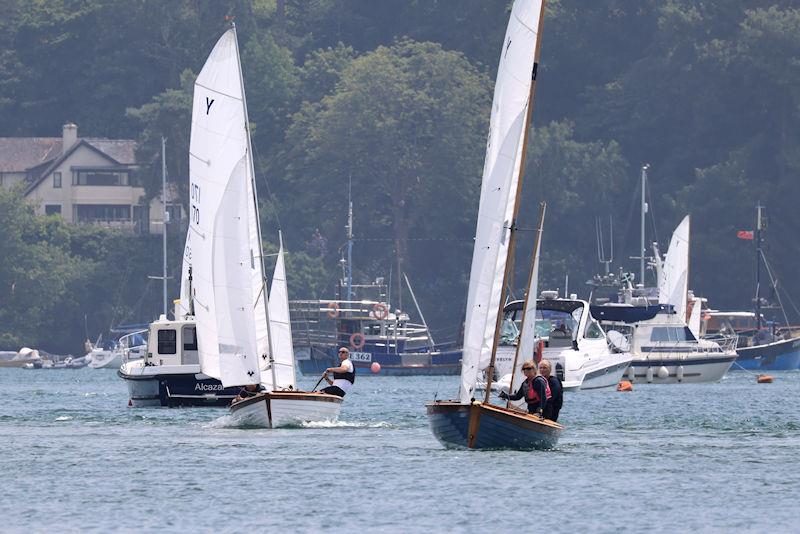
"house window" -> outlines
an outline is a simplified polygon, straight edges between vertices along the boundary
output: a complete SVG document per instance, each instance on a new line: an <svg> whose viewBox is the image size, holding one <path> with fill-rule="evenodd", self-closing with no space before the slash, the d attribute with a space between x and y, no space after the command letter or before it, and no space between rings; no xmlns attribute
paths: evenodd
<svg viewBox="0 0 800 534"><path fill-rule="evenodd" d="M62 173L60 172L54 172L53 175L53 188L61 188L62 186Z"/></svg>
<svg viewBox="0 0 800 534"><path fill-rule="evenodd" d="M78 170L73 172L73 185L104 186L128 186L130 183L128 172L121 172L109 170Z"/></svg>
<svg viewBox="0 0 800 534"><path fill-rule="evenodd" d="M50 215L61 215L61 204L53 205L47 204L49 205L45 205L45 214L49 216Z"/></svg>
<svg viewBox="0 0 800 534"><path fill-rule="evenodd" d="M129 221L131 218L131 210L129 205L110 205L93 204L89 205L75 205L75 217L78 222L109 221Z"/></svg>

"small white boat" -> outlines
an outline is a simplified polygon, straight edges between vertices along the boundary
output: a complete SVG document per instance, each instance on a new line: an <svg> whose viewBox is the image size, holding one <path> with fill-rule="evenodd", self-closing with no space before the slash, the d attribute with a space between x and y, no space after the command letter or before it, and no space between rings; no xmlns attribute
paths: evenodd
<svg viewBox="0 0 800 534"><path fill-rule="evenodd" d="M310 421L336 421L342 399L327 394L296 392L295 369L282 243L278 255L270 293L267 289L256 188L246 104L236 32L234 26L219 39L195 81L189 164L191 215L185 248L180 302L185 316L193 315L196 325L200 370L206 375L219 380L224 388L261 383L268 393L234 402L231 406L231 415L237 424L262 426L267 428Z"/></svg>
<svg viewBox="0 0 800 534"><path fill-rule="evenodd" d="M124 335L114 344L113 348L109 349L98 347L93 348L86 356L88 362L88 366L94 369L112 369L117 370L126 361L136 360L144 358L147 350L146 338L142 336L149 330L141 330Z"/></svg>

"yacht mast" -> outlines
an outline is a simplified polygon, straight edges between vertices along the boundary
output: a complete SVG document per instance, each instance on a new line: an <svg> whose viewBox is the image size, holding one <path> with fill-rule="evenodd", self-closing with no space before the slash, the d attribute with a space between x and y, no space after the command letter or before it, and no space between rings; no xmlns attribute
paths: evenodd
<svg viewBox="0 0 800 534"><path fill-rule="evenodd" d="M507 284L513 264L510 258L514 258L516 229L516 223L520 205L520 199L522 188L522 178L524 174L528 140L536 86L541 44L541 35L546 1L543 0L541 4L537 30L537 36L532 73L532 80L529 93L527 115L525 120L521 158L512 218L509 225L509 242L499 304L499 310L496 321L490 363L486 370L487 379L484 403L489 403L494 372L501 327L504 316L504 310L507 293Z"/></svg>
<svg viewBox="0 0 800 534"><path fill-rule="evenodd" d="M245 91L238 40L235 23L231 21L231 26L234 33L237 58L237 62L242 95L242 102L244 113L248 155L247 160L250 171L250 176L256 219L257 243L258 247L257 251L261 268L261 294L263 295L268 343L268 355L272 378L272 383L273 389L277 388L277 384L273 352L272 335L270 329L268 297L263 250L263 245L256 183L251 139Z"/></svg>
<svg viewBox="0 0 800 534"><path fill-rule="evenodd" d="M163 302L163 313L166 318L168 309L167 298L167 225L169 221L169 214L167 208L166 170L166 138L161 136L162 154L162 194L163 214L162 237L162 280Z"/></svg>
<svg viewBox="0 0 800 534"><path fill-rule="evenodd" d="M755 310L757 329L761 330L761 315L760 311L761 307L760 298L760 269L762 238L761 232L762 230L762 213L763 207L759 201L757 207L757 220L755 236L756 254L756 280L755 303Z"/></svg>
<svg viewBox="0 0 800 534"><path fill-rule="evenodd" d="M522 344L522 334L525 324L526 314L530 297L531 299L530 290L533 286L536 268L536 264L540 247L543 225L546 209L546 202L541 202L539 206L539 222L537 226L527 285L528 290L525 293L520 324L521 326L518 336L518 340L512 367L511 378L509 386L509 392L513 394L514 377L520 354L520 348ZM507 401L507 407L509 407L511 401ZM533 295L534 300L538 297Z"/></svg>
<svg viewBox="0 0 800 534"><path fill-rule="evenodd" d="M641 207L640 230L640 283L644 288L645 280L645 256L646 252L645 245L645 227L646 215L648 208L646 201L646 193L647 171L649 168L649 164L642 165L641 184Z"/></svg>

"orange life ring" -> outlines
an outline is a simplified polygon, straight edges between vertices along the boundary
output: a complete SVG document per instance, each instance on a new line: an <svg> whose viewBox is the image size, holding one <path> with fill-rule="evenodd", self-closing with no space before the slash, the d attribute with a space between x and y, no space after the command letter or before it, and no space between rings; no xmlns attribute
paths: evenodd
<svg viewBox="0 0 800 534"><path fill-rule="evenodd" d="M359 332L354 332L350 337L350 344L352 348L356 350L360 350L364 346L365 342L365 335Z"/></svg>
<svg viewBox="0 0 800 534"><path fill-rule="evenodd" d="M327 305L328 309L327 316L334 319L338 317L339 315L339 306L337 302L331 302Z"/></svg>
<svg viewBox="0 0 800 534"><path fill-rule="evenodd" d="M373 306L373 317L379 320L383 320L387 318L389 313L387 306L381 303L378 303Z"/></svg>

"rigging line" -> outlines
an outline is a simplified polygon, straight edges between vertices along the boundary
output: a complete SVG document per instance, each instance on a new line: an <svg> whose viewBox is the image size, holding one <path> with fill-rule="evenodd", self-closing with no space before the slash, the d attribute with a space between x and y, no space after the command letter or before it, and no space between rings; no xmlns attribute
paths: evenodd
<svg viewBox="0 0 800 534"><path fill-rule="evenodd" d="M625 223L621 243L627 243L627 237L631 224L634 214L636 204L640 193L639 189L641 186L637 180L637 187L634 189L629 206L627 219Z"/></svg>
<svg viewBox="0 0 800 534"><path fill-rule="evenodd" d="M267 174L267 173L261 171L261 178L267 190L267 200L271 207L279 230L282 230L282 227L275 195L272 192ZM253 155L257 158L260 168L264 169L264 160L261 156L259 150L258 152L253 144L252 149Z"/></svg>
<svg viewBox="0 0 800 534"><path fill-rule="evenodd" d="M652 187L646 189L648 212L649 216L650 214L652 229L653 227L653 235L654 239L652 241L658 242L658 234L657 230L653 204L652 197Z"/></svg>
<svg viewBox="0 0 800 534"><path fill-rule="evenodd" d="M794 302L789 293L783 286L782 286L778 289L783 291L787 299L798 316L800 316L800 309L798 309L798 307Z"/></svg>
<svg viewBox="0 0 800 534"><path fill-rule="evenodd" d="M762 259L765 265L767 273L769 277L773 287L773 291L777 299L786 323L786 326L789 326L789 322L783 305L778 290L777 282L774 277L769 263L764 255L763 250L759 250Z"/></svg>

